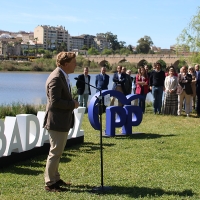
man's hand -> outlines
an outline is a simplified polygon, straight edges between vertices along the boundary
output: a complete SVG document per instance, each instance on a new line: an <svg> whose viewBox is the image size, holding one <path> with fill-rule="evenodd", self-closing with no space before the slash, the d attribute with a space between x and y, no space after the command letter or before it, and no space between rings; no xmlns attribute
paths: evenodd
<svg viewBox="0 0 200 200"><path fill-rule="evenodd" d="M75 105L75 108L78 108L79 107L79 103L75 100L73 100Z"/></svg>

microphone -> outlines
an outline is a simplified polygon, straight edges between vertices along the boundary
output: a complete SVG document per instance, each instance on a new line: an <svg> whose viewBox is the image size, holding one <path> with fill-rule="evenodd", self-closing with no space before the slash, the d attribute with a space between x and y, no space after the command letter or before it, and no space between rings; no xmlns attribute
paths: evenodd
<svg viewBox="0 0 200 200"><path fill-rule="evenodd" d="M83 80L79 79L81 78L75 77L74 79L81 82L86 84L96 89L101 92L101 89L98 88L88 83Z"/></svg>
<svg viewBox="0 0 200 200"><path fill-rule="evenodd" d="M83 80L79 79L81 78L75 77L74 79L81 82L86 84L96 89L100 92L100 96L99 97L95 96L98 100L99 98L99 103L98 102L95 106L99 104L100 107L101 106L102 94L102 90L88 83Z"/></svg>

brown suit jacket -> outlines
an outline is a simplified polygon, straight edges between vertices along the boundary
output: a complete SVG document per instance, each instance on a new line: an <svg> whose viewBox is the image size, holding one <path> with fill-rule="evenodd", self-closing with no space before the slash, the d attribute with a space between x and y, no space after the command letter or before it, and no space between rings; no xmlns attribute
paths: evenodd
<svg viewBox="0 0 200 200"><path fill-rule="evenodd" d="M57 67L49 76L46 82L46 87L47 103L46 110L43 127L47 129L47 130L51 130L64 132L68 132L71 127L73 127L73 117L74 119L73 111L75 107L75 103L74 103L64 75L62 71L61 71L59 67Z"/></svg>

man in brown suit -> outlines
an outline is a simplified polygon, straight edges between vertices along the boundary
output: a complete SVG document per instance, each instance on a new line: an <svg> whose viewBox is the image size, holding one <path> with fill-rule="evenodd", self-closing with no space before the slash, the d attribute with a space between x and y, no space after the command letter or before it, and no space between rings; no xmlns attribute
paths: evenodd
<svg viewBox="0 0 200 200"><path fill-rule="evenodd" d="M67 52L60 52L57 56L56 63L57 67L49 76L46 82L46 88L47 102L45 118L43 127L47 129L49 134L50 146L49 154L47 158L45 173L45 190L52 192L60 192L65 190L59 186L67 186L68 183L64 182L60 177L58 170L59 162L65 146L67 141L68 132L71 127L73 127L73 110L79 106L78 102L72 99L70 85L68 75L69 74L74 72L76 65L75 53Z"/></svg>

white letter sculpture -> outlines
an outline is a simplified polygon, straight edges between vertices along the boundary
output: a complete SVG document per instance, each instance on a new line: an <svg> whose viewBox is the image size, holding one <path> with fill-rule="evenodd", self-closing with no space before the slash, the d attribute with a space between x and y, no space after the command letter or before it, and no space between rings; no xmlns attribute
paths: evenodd
<svg viewBox="0 0 200 200"><path fill-rule="evenodd" d="M4 134L4 123L1 119L0 121L0 157L2 157L5 151L7 142L6 139L5 135Z"/></svg>
<svg viewBox="0 0 200 200"><path fill-rule="evenodd" d="M18 152L18 153L23 151L22 148L21 140L19 130L17 121L15 117L6 116L4 124L5 124L5 128L4 133L6 137L7 143L6 149L4 153L4 156L8 156L12 153L10 152Z"/></svg>
<svg viewBox="0 0 200 200"><path fill-rule="evenodd" d="M19 130L21 137L23 151L26 151L34 148L36 145L38 141L39 137L40 129L39 122L37 116L30 114L19 114L21 115L16 115L18 126L19 126Z"/></svg>

